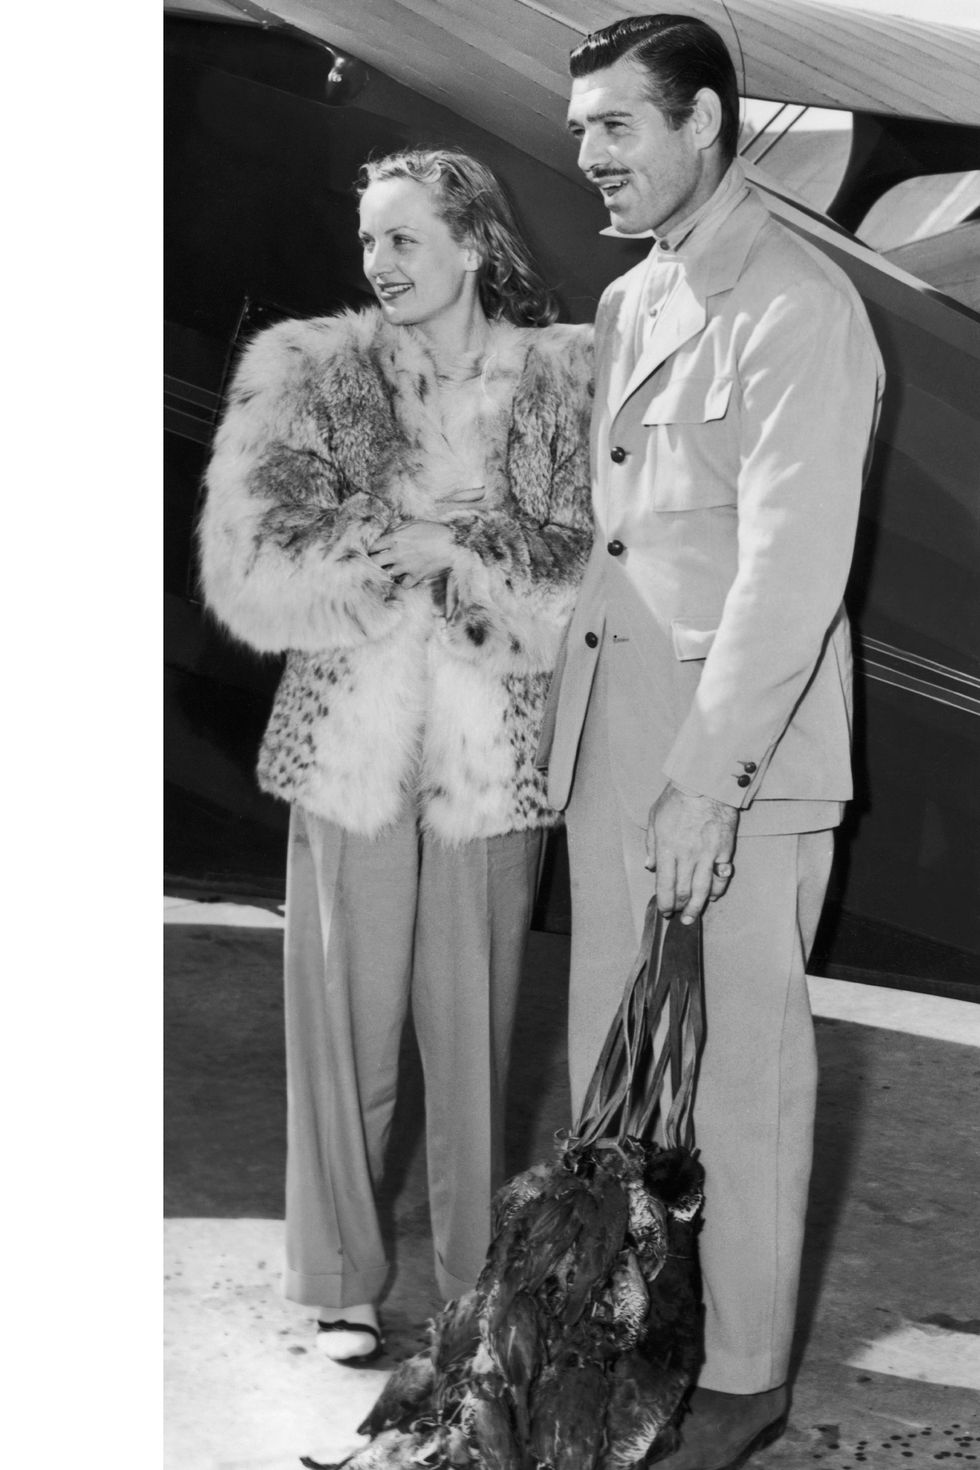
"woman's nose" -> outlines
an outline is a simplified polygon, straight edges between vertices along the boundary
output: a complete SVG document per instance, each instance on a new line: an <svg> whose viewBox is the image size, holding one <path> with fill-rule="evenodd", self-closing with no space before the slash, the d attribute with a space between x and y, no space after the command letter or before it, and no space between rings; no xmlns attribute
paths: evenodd
<svg viewBox="0 0 980 1470"><path fill-rule="evenodd" d="M384 252L379 247L375 246L364 250L364 270L366 275L372 278L384 273Z"/></svg>

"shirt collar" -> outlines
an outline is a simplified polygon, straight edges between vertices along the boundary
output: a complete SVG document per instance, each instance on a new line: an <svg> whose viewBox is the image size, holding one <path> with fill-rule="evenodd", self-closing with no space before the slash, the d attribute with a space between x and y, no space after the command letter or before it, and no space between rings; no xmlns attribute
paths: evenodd
<svg viewBox="0 0 980 1470"><path fill-rule="evenodd" d="M684 251L684 258L698 253L733 209L749 191L743 167L736 158L731 164L713 194L691 215L687 217L673 230L663 236L656 236L652 230L628 235L612 224L599 232L603 235L629 239L653 238L655 242L653 253L656 258L668 259L690 241L690 249Z"/></svg>

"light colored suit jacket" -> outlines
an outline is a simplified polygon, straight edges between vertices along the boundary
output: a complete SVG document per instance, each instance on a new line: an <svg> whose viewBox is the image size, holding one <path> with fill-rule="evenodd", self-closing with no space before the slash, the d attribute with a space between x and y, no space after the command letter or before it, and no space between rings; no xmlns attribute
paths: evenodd
<svg viewBox="0 0 980 1470"><path fill-rule="evenodd" d="M647 266L644 262L606 288L596 321L597 382L592 434L595 543L552 691L539 760L549 768L549 798L559 810L567 804L597 660L603 655L615 770L624 802L640 822L667 781L740 807L742 833L798 831L835 824L851 791L851 663L849 633L842 601L883 382L881 359L859 296L839 268L773 218L752 188L728 215L665 305L634 370L628 367Z"/></svg>

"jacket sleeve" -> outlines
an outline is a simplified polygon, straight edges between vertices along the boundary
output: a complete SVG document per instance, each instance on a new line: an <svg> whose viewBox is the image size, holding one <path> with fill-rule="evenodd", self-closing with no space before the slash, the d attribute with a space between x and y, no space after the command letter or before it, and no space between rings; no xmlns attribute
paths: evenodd
<svg viewBox="0 0 980 1470"><path fill-rule="evenodd" d="M445 636L459 656L509 672L551 672L574 602L592 541L589 429L593 387L592 328L561 326L541 331L549 339L533 349L515 397L508 455L512 504L499 511L458 521L455 527L459 555L450 583L450 613Z"/></svg>
<svg viewBox="0 0 980 1470"><path fill-rule="evenodd" d="M880 356L858 297L814 273L774 292L738 357L740 401L736 406L740 461L737 490L737 567L691 708L664 765L665 774L680 786L742 808L752 802L774 751L817 668L830 628L839 614L851 562L860 498L875 428L882 380Z"/></svg>
<svg viewBox="0 0 980 1470"><path fill-rule="evenodd" d="M376 373L340 369L330 352L345 345L346 319L322 319L316 322L284 322L262 333L246 351L235 377L206 478L206 496L199 527L201 577L206 604L229 631L260 652L349 646L384 635L404 614L397 589L365 552L390 519L386 504L371 491L370 463L346 452L344 429L331 413L331 392L347 394L343 419L362 426L359 443L369 443L373 426L391 426L383 389Z"/></svg>

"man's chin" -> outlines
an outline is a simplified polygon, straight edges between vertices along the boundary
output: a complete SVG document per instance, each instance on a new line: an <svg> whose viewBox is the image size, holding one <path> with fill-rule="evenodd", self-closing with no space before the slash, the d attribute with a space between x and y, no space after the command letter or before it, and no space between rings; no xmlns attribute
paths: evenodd
<svg viewBox="0 0 980 1470"><path fill-rule="evenodd" d="M610 225L615 227L618 233L629 236L634 235L641 235L650 231L648 226L630 218L627 212L608 208Z"/></svg>

